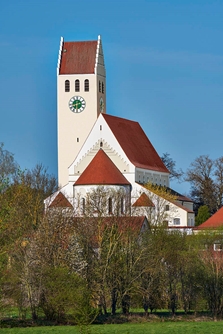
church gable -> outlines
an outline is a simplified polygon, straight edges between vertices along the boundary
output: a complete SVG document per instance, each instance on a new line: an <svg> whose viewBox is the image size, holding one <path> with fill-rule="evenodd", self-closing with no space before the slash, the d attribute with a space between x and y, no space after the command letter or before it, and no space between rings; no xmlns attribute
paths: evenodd
<svg viewBox="0 0 223 334"><path fill-rule="evenodd" d="M101 148L75 183L75 185L130 185L130 184L115 165Z"/></svg>
<svg viewBox="0 0 223 334"><path fill-rule="evenodd" d="M129 168L127 161L126 161L104 140L99 140L94 144L96 145L92 146L91 150L86 153L78 162L74 164L72 168L75 175L79 175L85 170L88 165L92 160L100 149L104 149L103 150L110 158L113 161L120 171L127 172L128 172Z"/></svg>

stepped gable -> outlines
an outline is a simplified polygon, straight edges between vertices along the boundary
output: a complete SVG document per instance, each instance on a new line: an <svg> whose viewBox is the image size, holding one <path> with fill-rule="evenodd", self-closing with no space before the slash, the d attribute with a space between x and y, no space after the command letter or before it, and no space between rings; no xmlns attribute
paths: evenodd
<svg viewBox="0 0 223 334"><path fill-rule="evenodd" d="M95 63L96 61L97 41L85 41L83 42L64 42L63 44L61 56L61 60L59 74L85 74L94 73Z"/></svg>
<svg viewBox="0 0 223 334"><path fill-rule="evenodd" d="M50 205L49 207L51 208L52 207L71 207L72 209L72 205L71 204L64 195L60 192L58 193L60 194L58 194Z"/></svg>
<svg viewBox="0 0 223 334"><path fill-rule="evenodd" d="M100 149L90 163L83 172L75 183L74 185L131 185L111 160L102 149Z"/></svg>
<svg viewBox="0 0 223 334"><path fill-rule="evenodd" d="M155 207L155 205L153 203L145 193L143 192L140 196L132 206L135 207Z"/></svg>
<svg viewBox="0 0 223 334"><path fill-rule="evenodd" d="M152 170L160 172L169 173L169 172L143 130L138 122L133 121L109 115L105 114L102 114L108 125L122 148L129 159L136 167L146 169Z"/></svg>
<svg viewBox="0 0 223 334"><path fill-rule="evenodd" d="M196 228L197 229L205 229L218 228L223 227L223 207L220 208L220 209L207 220Z"/></svg>

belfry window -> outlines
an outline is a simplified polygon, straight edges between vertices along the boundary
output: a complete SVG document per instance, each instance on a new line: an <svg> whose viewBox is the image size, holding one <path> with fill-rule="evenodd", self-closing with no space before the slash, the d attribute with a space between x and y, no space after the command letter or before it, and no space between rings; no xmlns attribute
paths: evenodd
<svg viewBox="0 0 223 334"><path fill-rule="evenodd" d="M70 81L69 80L65 80L65 92L69 92L70 90Z"/></svg>
<svg viewBox="0 0 223 334"><path fill-rule="evenodd" d="M75 92L79 92L80 90L80 82L77 78L77 80L75 80Z"/></svg>
<svg viewBox="0 0 223 334"><path fill-rule="evenodd" d="M101 82L99 80L99 92L101 92Z"/></svg>
<svg viewBox="0 0 223 334"><path fill-rule="evenodd" d="M89 81L87 78L84 83L84 88L85 92L89 92Z"/></svg>
<svg viewBox="0 0 223 334"><path fill-rule="evenodd" d="M102 81L102 92L104 95L104 83Z"/></svg>

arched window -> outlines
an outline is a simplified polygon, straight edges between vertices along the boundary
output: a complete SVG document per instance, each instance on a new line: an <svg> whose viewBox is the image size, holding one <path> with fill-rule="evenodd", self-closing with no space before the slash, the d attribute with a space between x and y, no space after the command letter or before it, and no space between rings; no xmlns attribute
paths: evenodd
<svg viewBox="0 0 223 334"><path fill-rule="evenodd" d="M103 147L103 142L101 140L100 145L100 147Z"/></svg>
<svg viewBox="0 0 223 334"><path fill-rule="evenodd" d="M75 80L75 92L79 92L80 90L80 82L77 78L77 80Z"/></svg>
<svg viewBox="0 0 223 334"><path fill-rule="evenodd" d="M111 214L112 214L112 200L111 196L108 200L108 213Z"/></svg>
<svg viewBox="0 0 223 334"><path fill-rule="evenodd" d="M101 82L99 80L99 92L101 92Z"/></svg>
<svg viewBox="0 0 223 334"><path fill-rule="evenodd" d="M65 82L65 92L69 92L70 90L70 82L71 81L67 80Z"/></svg>
<svg viewBox="0 0 223 334"><path fill-rule="evenodd" d="M124 200L122 196L121 201L120 205L122 207L120 208L121 210L121 214L124 214Z"/></svg>
<svg viewBox="0 0 223 334"><path fill-rule="evenodd" d="M82 198L82 202L81 205L82 207L81 206L82 212L82 214L85 214L85 198Z"/></svg>
<svg viewBox="0 0 223 334"><path fill-rule="evenodd" d="M104 95L104 83L102 81L102 92Z"/></svg>
<svg viewBox="0 0 223 334"><path fill-rule="evenodd" d="M84 83L84 90L87 92L89 92L89 81L87 78Z"/></svg>

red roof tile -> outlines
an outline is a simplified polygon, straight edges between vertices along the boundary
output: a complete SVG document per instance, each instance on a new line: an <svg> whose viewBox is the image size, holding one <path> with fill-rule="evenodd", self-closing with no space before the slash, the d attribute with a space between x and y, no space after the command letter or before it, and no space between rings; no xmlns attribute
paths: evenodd
<svg viewBox="0 0 223 334"><path fill-rule="evenodd" d="M85 74L94 73L96 58L97 41L86 41L82 42L64 42L61 55L61 61L60 65L59 74Z"/></svg>
<svg viewBox="0 0 223 334"><path fill-rule="evenodd" d="M135 206L139 207L143 206L144 207L154 207L155 205L153 203L145 193L142 193L141 195L132 206L134 206L135 208Z"/></svg>
<svg viewBox="0 0 223 334"><path fill-rule="evenodd" d="M61 192L58 193L60 194L58 194L50 205L49 207L71 207L72 209L72 205L71 204Z"/></svg>
<svg viewBox="0 0 223 334"><path fill-rule="evenodd" d="M83 172L75 183L75 185L131 185L111 160L102 149L100 149L90 163Z"/></svg>
<svg viewBox="0 0 223 334"><path fill-rule="evenodd" d="M220 209L207 220L203 223L196 228L198 229L206 229L223 227L223 207L220 208Z"/></svg>
<svg viewBox="0 0 223 334"><path fill-rule="evenodd" d="M125 119L105 114L102 114L106 121L119 143L131 162L137 167L162 172L169 173L169 172L151 143L142 129L138 122L132 121Z"/></svg>

